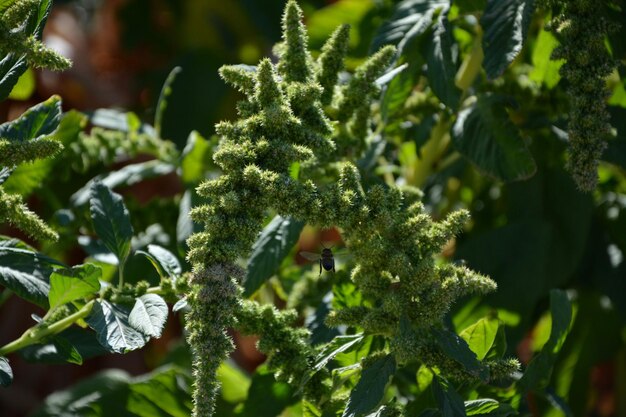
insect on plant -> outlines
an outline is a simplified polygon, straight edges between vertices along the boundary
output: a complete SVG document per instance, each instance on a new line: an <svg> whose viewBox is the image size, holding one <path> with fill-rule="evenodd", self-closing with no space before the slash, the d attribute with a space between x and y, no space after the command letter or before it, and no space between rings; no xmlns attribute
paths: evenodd
<svg viewBox="0 0 626 417"><path fill-rule="evenodd" d="M335 267L335 256L332 251L332 247L326 247L322 242L322 249L321 253L316 253L304 251L299 252L299 254L310 261L319 262L319 268L320 266L319 274L321 275L323 269L329 271L336 272Z"/></svg>

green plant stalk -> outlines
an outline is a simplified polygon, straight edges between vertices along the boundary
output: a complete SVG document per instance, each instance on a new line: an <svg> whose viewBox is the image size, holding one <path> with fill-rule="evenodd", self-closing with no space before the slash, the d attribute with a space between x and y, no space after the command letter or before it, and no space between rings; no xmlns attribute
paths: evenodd
<svg viewBox="0 0 626 417"><path fill-rule="evenodd" d="M437 165L437 161L439 161L449 145L450 139L449 131L450 123L442 112L441 112L439 120L433 129L430 138L420 151L421 157L415 167L413 174L413 181L410 185L418 187L422 187L428 177L435 169Z"/></svg>
<svg viewBox="0 0 626 417"><path fill-rule="evenodd" d="M118 288L121 290L123 288L124 282L124 277L123 272L124 274L125 259L121 261L120 262L118 270L119 277Z"/></svg>
<svg viewBox="0 0 626 417"><path fill-rule="evenodd" d="M0 356L19 350L25 347L36 343L48 336L59 333L66 329L79 320L88 316L93 306L95 300L91 300L76 312L46 327L40 328L38 324L26 330L21 337L13 341L0 348ZM147 288L146 293L153 294L163 294L164 292L160 286ZM5 298L9 298L14 292L6 289L0 296L0 306ZM48 312L45 317L49 316Z"/></svg>
<svg viewBox="0 0 626 417"><path fill-rule="evenodd" d="M455 80L455 85L465 93L473 83L477 76L481 71L484 54L482 47L482 31L478 31L473 44L472 50L463 62L456 75Z"/></svg>
<svg viewBox="0 0 626 417"><path fill-rule="evenodd" d="M0 356L22 349L30 345L35 344L44 338L51 335L57 334L66 329L79 320L88 316L96 300L91 300L78 311L46 327L33 327L26 330L22 336L0 348Z"/></svg>

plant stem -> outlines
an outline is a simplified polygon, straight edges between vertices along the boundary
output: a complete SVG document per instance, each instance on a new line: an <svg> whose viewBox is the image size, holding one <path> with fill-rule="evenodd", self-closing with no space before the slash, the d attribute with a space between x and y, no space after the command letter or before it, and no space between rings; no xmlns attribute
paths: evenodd
<svg viewBox="0 0 626 417"><path fill-rule="evenodd" d="M25 347L36 343L48 336L59 333L72 325L78 320L86 317L91 311L95 300L91 300L78 311L46 327L41 326L37 326L27 329L21 337L0 348L0 356L19 350Z"/></svg>
<svg viewBox="0 0 626 417"><path fill-rule="evenodd" d="M121 290L123 288L124 282L124 278L123 274L124 270L125 259L120 261L118 269L119 277L118 288Z"/></svg>

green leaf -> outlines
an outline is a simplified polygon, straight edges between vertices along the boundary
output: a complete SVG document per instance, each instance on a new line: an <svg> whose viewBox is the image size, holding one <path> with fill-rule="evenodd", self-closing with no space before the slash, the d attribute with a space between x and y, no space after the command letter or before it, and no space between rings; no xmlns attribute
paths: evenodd
<svg viewBox="0 0 626 417"><path fill-rule="evenodd" d="M460 337L466 341L470 348L476 355L479 360L483 360L493 345L499 328L499 321L494 318L484 318L460 332Z"/></svg>
<svg viewBox="0 0 626 417"><path fill-rule="evenodd" d="M534 8L533 6L534 0L489 0L480 21L484 32L482 43L484 54L483 67L486 71L489 79L494 79L501 75L520 52L526 39L528 29Z"/></svg>
<svg viewBox="0 0 626 417"><path fill-rule="evenodd" d="M503 98L492 95L479 95L477 101L472 106L461 111L452 129L452 140L457 150L476 165L478 169L498 179L506 181L512 181L530 178L536 171L536 164L529 150L520 135L518 128L511 122L503 104Z"/></svg>
<svg viewBox="0 0 626 417"><path fill-rule="evenodd" d="M454 0L453 3L459 7L461 13L467 13L478 12L476 11L482 12L485 8L488 0Z"/></svg>
<svg viewBox="0 0 626 417"><path fill-rule="evenodd" d="M440 376L434 376L432 387L434 396L443 417L463 417L466 415L465 410L465 406L463 400L450 383L444 378Z"/></svg>
<svg viewBox="0 0 626 417"><path fill-rule="evenodd" d="M4 357L0 357L0 386L6 387L12 384L13 377L13 373L9 363L8 359Z"/></svg>
<svg viewBox="0 0 626 417"><path fill-rule="evenodd" d="M173 367L159 368L152 373L132 378L125 372L120 370L107 370L89 378L80 381L80 383L65 390L54 393L47 397L42 407L34 413L31 417L108 417L112 416L145 417L187 417L191 414L192 404L188 389L190 385L190 377L181 369Z"/></svg>
<svg viewBox="0 0 626 417"><path fill-rule="evenodd" d="M80 206L86 203L90 199L91 191L95 182L99 182L112 189L118 187L134 185L148 179L154 178L170 174L176 170L176 166L157 160L151 160L149 161L127 165L117 171L112 171L89 182L83 187L71 196L70 201L73 206Z"/></svg>
<svg viewBox="0 0 626 417"><path fill-rule="evenodd" d="M56 349L57 354L64 358L64 362L82 365L83 359L76 347L71 344L68 340L58 335L53 338L52 342Z"/></svg>
<svg viewBox="0 0 626 417"><path fill-rule="evenodd" d="M99 343L113 353L124 353L138 349L144 346L148 339L144 334L135 329L129 322L130 308L123 306L111 303L105 300L96 300L92 310L86 321L92 329L96 331Z"/></svg>
<svg viewBox="0 0 626 417"><path fill-rule="evenodd" d="M208 141L204 138L196 131L192 131L189 135L188 139L182 154L181 168L182 172L181 177L182 181L187 184L194 184L199 182L204 178L206 170L213 165L211 157L212 157L213 141Z"/></svg>
<svg viewBox="0 0 626 417"><path fill-rule="evenodd" d="M495 339L491 348L485 357L486 360L494 359L498 359L502 358L506 354L507 348L507 341L505 332L505 328L504 324L500 323L496 334Z"/></svg>
<svg viewBox="0 0 626 417"><path fill-rule="evenodd" d="M393 355L386 355L378 359L363 369L361 376L357 384L351 393L342 417L355 417L364 415L372 410L381 402L384 397L385 391L388 384L395 373L396 369L395 359Z"/></svg>
<svg viewBox="0 0 626 417"><path fill-rule="evenodd" d="M450 0L403 0L395 6L393 14L391 18L381 26L372 43L371 50L374 51L387 44L395 45L398 49L398 55L403 53L405 46L415 38L426 32L433 22L436 12L440 11L443 13L449 8Z"/></svg>
<svg viewBox="0 0 626 417"><path fill-rule="evenodd" d="M357 47L360 40L365 34L359 31L359 26L364 24L367 15L375 6L375 2L370 0L342 0L331 3L313 12L307 18L307 30L309 38L309 44L311 48L319 50L334 30L339 26L343 24L349 24L351 27L350 32L349 47L353 48Z"/></svg>
<svg viewBox="0 0 626 417"><path fill-rule="evenodd" d="M53 270L53 266L65 266L59 262L38 253L23 249L6 247L0 247L0 284L11 290L17 295L24 299L41 307L48 308L48 293L50 289L48 278Z"/></svg>
<svg viewBox="0 0 626 417"><path fill-rule="evenodd" d="M274 417L280 415L283 410L290 405L295 403L300 399L294 393L294 389L290 384L276 381L274 375L270 373L264 368L260 368L253 377L243 408L239 416L244 417Z"/></svg>
<svg viewBox="0 0 626 417"><path fill-rule="evenodd" d="M60 333L44 344L40 344L30 345L18 352L26 361L47 364L61 364L69 362L76 363L79 357L83 360L109 353L98 341L96 337L96 333L88 329L83 329L74 325ZM58 339L64 340L58 343ZM68 343L71 348L67 349ZM76 354L72 348L75 348Z"/></svg>
<svg viewBox="0 0 626 417"><path fill-rule="evenodd" d="M178 74L182 71L182 67L176 66L171 70L166 79L162 87L159 97L156 110L155 119L155 125L156 137L161 137L161 130L163 115L167 107L168 103L168 99L172 92L172 86Z"/></svg>
<svg viewBox="0 0 626 417"><path fill-rule="evenodd" d="M158 338L161 336L164 326L167 320L168 308L162 297L156 294L144 294L136 299L135 304L129 315L128 319L131 326L142 333L146 336Z"/></svg>
<svg viewBox="0 0 626 417"><path fill-rule="evenodd" d="M22 74L27 70L28 66L24 56L12 52L6 54L0 62L0 101L5 100L11 92ZM32 13L24 24L19 29L26 37L34 35L36 39L41 39L41 35L52 4L52 0L40 0L38 13ZM4 8L8 7L9 3L8 1L0 6Z"/></svg>
<svg viewBox="0 0 626 417"><path fill-rule="evenodd" d="M248 261L246 277L244 283L244 296L248 297L261 287L276 271L284 259L298 239L304 223L289 217L285 218L277 215L272 220L264 229L252 248L252 253Z"/></svg>
<svg viewBox="0 0 626 417"><path fill-rule="evenodd" d="M550 337L548 341L543 347L540 353L533 357L519 383L524 390L537 389L542 389L546 387L550 381L552 370L558 354L569 332L572 318L572 307L567 295L564 291L555 289L550 292L550 310L552 317L552 323Z"/></svg>
<svg viewBox="0 0 626 417"><path fill-rule="evenodd" d="M121 264L124 263L130 252L130 245L133 232L128 211L124 204L122 197L114 192L101 182L97 181L92 184L90 194L90 211L95 231L108 249L115 254Z"/></svg>
<svg viewBox="0 0 626 417"><path fill-rule="evenodd" d="M486 381L488 377L488 370L478 359L475 353L471 350L466 342L459 336L455 333L445 329L439 329L433 328L432 332L440 348L450 357L461 364L468 372L484 381Z"/></svg>
<svg viewBox="0 0 626 417"><path fill-rule="evenodd" d="M563 65L564 60L551 60L552 51L560 44L555 36L550 32L542 29L539 33L536 39L532 55L532 62L534 67L529 74L530 79L545 86L550 89L557 85L560 80L559 68Z"/></svg>
<svg viewBox="0 0 626 417"><path fill-rule="evenodd" d="M49 304L51 309L70 302L80 299L85 298L98 292L100 288L99 280L101 276L102 272L101 268L92 264L86 264L84 265L75 266L68 269L56 269L50 276L50 291L48 295Z"/></svg>
<svg viewBox="0 0 626 417"><path fill-rule="evenodd" d="M182 272L182 268L180 263L175 255L166 249L158 245L151 244L147 246L148 253L141 251L136 251L145 255L152 263L159 272L163 271L169 278L176 279Z"/></svg>
<svg viewBox="0 0 626 417"><path fill-rule="evenodd" d="M429 44L427 56L427 75L430 86L437 97L447 106L453 109L458 107L461 94L461 90L456 87L455 82L455 78L457 71L457 66L453 59L453 53L455 42L449 22L448 17L448 9L440 14L434 29L431 42Z"/></svg>
<svg viewBox="0 0 626 417"><path fill-rule="evenodd" d="M221 394L223 399L228 402L235 404L242 402L246 399L247 393L251 384L250 378L243 372L228 362L223 362L217 370L217 376L221 384Z"/></svg>
<svg viewBox="0 0 626 417"><path fill-rule="evenodd" d="M22 101L27 100L31 97L34 92L36 85L35 76L33 70L28 67L26 70L19 78L8 97L9 99L14 100L20 100Z"/></svg>
<svg viewBox="0 0 626 417"><path fill-rule="evenodd" d="M493 399L476 399L478 400L465 401L464 406L467 417L468 416L488 414L496 409L500 406L499 402Z"/></svg>
<svg viewBox="0 0 626 417"><path fill-rule="evenodd" d="M61 100L59 96L52 96L47 100L30 108L17 119L0 125L0 137L13 142L21 142L29 140L38 139L53 133L60 123L62 110L61 109Z"/></svg>

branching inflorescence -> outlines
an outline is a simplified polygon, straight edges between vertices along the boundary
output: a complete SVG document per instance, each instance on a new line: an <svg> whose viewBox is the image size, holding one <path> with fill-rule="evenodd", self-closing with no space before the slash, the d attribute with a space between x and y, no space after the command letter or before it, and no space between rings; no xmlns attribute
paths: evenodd
<svg viewBox="0 0 626 417"><path fill-rule="evenodd" d="M609 32L616 29L612 23L603 16L606 12L604 1L588 0L544 0L545 6L551 6L560 12L552 20L550 28L558 37L561 44L554 51L551 58L557 60L561 59L566 60L559 73L568 81L567 90L570 101L570 110L568 128L570 146L568 167L578 187L584 191L591 191L595 188L598 178L597 170L599 161L607 145L606 140L611 133L610 116L606 108L606 100L609 94L606 87L606 78L616 69L616 62L610 57L605 44L605 39Z"/></svg>
<svg viewBox="0 0 626 417"><path fill-rule="evenodd" d="M370 116L370 104L379 90L374 82L391 64L395 51L393 47L384 47L363 64L345 85L336 85L347 47L349 30L345 25L335 30L316 61L309 55L301 11L294 0L289 0L283 18L284 41L276 48L279 58L277 66L266 58L256 67L225 66L220 71L221 77L248 97L238 104L239 120L216 125L222 141L213 159L223 170L223 175L200 185L197 192L210 201L192 210L192 219L205 225L205 230L189 238L189 260L194 264L194 278L188 299L192 310L187 317L188 339L194 356L195 390L195 416L210 415L214 407L217 386L215 371L233 348L226 331L230 326L260 336L259 348L269 356L269 364L285 379L293 381L302 377L315 354L314 348L306 343L307 331L290 327L296 314L242 299L239 285L242 273L234 261L248 253L270 209L284 216L290 216L322 228L339 227L356 263L350 276L367 301L364 305L332 312L327 321L331 325L347 325L361 328L366 333L385 337L398 362L418 361L466 379L474 379L472 375L458 371L459 366L436 347L428 333L432 327L442 327L442 319L456 298L469 293L486 293L497 288L493 281L462 266L436 264L435 257L446 243L460 231L469 217L466 211L454 212L441 222L434 222L419 203L405 207L402 191L377 185L364 190L357 167L352 162L341 162L338 179L333 183L319 186L310 180L300 181L290 176L290 166L299 160L326 170L334 158L357 157L366 148ZM309 380L303 390L305 397L318 400L328 393L322 370ZM494 377L517 369L516 361L493 363Z"/></svg>

